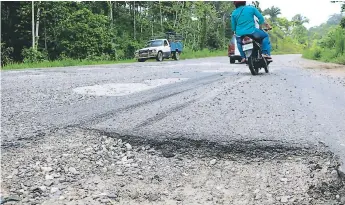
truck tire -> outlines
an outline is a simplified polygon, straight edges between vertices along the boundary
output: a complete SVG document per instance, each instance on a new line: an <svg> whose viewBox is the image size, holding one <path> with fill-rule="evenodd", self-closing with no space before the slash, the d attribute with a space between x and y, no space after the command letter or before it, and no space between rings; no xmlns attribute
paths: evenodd
<svg viewBox="0 0 345 205"><path fill-rule="evenodd" d="M145 62L147 60L145 59L138 59L138 62Z"/></svg>
<svg viewBox="0 0 345 205"><path fill-rule="evenodd" d="M159 51L156 57L156 61L161 61L159 62L163 61L163 55L162 51Z"/></svg>
<svg viewBox="0 0 345 205"><path fill-rule="evenodd" d="M180 55L178 51L175 51L173 54L173 59L178 61L180 59Z"/></svg>
<svg viewBox="0 0 345 205"><path fill-rule="evenodd" d="M229 56L230 62L230 64L234 64L235 63L235 59L234 59L230 57Z"/></svg>

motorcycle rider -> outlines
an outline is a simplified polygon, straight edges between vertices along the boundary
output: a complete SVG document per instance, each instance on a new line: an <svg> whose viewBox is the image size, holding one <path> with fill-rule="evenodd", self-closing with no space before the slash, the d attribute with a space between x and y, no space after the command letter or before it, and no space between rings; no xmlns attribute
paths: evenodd
<svg viewBox="0 0 345 205"><path fill-rule="evenodd" d="M263 16L255 7L251 6L246 6L246 1L233 1L236 8L232 13L231 18L231 23L232 29L235 33L239 51L241 55L242 59L241 63L244 63L246 60L246 58L242 47L241 36L250 35L257 39L262 39L262 49L263 57L271 59L270 54L270 50L271 50L269 38L268 34L255 26L256 22L254 20L256 16L259 24L266 26L267 29L270 29L271 27L265 20Z"/></svg>

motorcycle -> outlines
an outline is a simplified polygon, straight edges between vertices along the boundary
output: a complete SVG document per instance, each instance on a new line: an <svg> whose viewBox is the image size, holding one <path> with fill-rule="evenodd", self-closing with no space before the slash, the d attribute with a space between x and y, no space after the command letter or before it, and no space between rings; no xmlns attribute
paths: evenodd
<svg viewBox="0 0 345 205"><path fill-rule="evenodd" d="M258 75L259 71L263 68L264 68L266 73L269 73L269 64L273 61L270 59L266 58L262 56L261 44L261 40L257 39L253 39L255 37L248 35L242 37L243 50L245 53L247 59L246 60L248 66L252 75ZM266 32L272 29L264 29Z"/></svg>

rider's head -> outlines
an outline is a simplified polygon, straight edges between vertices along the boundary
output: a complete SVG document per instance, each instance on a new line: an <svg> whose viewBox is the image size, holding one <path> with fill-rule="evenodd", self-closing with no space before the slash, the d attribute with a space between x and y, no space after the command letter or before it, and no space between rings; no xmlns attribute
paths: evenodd
<svg viewBox="0 0 345 205"><path fill-rule="evenodd" d="M236 8L239 8L241 6L245 6L246 5L246 1L234 1L234 4Z"/></svg>

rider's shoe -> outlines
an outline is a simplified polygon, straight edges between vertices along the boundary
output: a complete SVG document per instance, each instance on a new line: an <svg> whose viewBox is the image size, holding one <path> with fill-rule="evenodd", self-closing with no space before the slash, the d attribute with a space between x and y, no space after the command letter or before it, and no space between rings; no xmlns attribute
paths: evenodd
<svg viewBox="0 0 345 205"><path fill-rule="evenodd" d="M246 63L246 59L244 57L240 62L240 64L245 64Z"/></svg>
<svg viewBox="0 0 345 205"><path fill-rule="evenodd" d="M262 54L263 57L268 61L273 61L271 56L270 56L266 54Z"/></svg>

